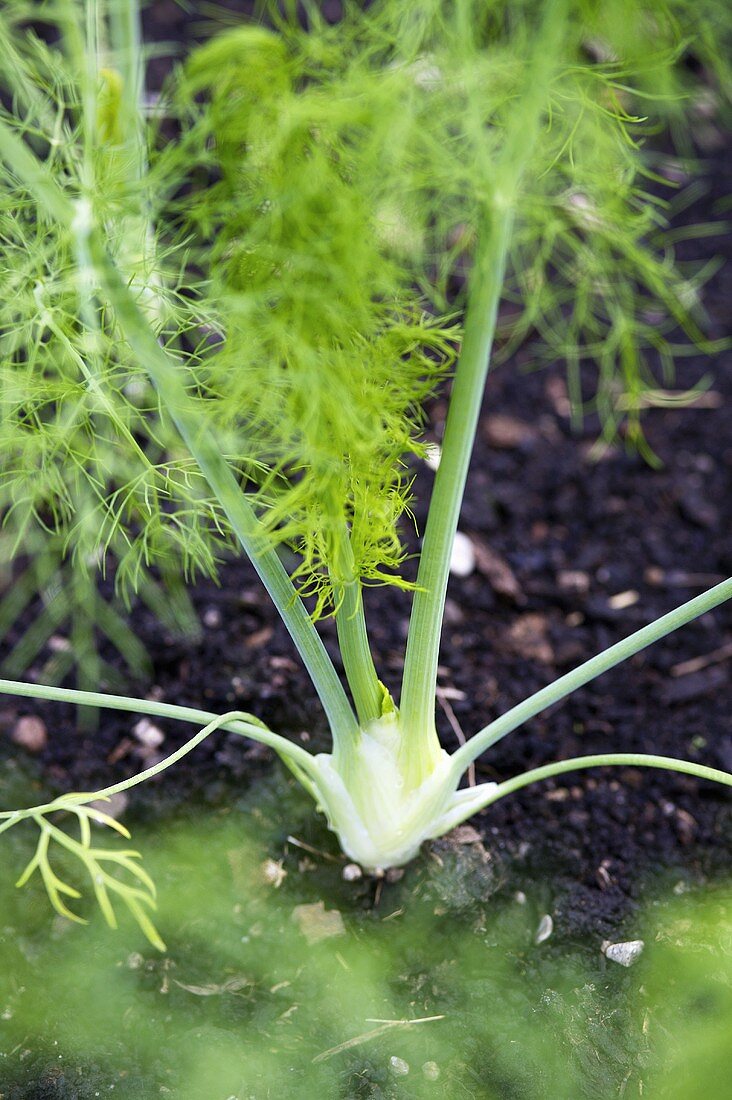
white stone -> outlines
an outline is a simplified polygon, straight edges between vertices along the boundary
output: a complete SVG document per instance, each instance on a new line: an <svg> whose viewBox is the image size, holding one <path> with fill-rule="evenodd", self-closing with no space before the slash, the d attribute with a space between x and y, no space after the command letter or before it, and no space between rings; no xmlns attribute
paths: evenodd
<svg viewBox="0 0 732 1100"><path fill-rule="evenodd" d="M453 543L450 564L450 572L454 575L460 577L467 577L474 572L476 565L476 557L475 550L471 541L464 533L457 531Z"/></svg>
<svg viewBox="0 0 732 1100"><path fill-rule="evenodd" d="M161 729L153 724L148 718L141 718L135 725L132 731L135 738L142 744L148 748L158 748L165 739L165 735Z"/></svg>
<svg viewBox="0 0 732 1100"><path fill-rule="evenodd" d="M553 934L553 920L550 914L545 914L541 917L534 939L535 944L538 945L546 941Z"/></svg>
<svg viewBox="0 0 732 1100"><path fill-rule="evenodd" d="M606 942L603 946L603 952L607 958L625 967L629 967L635 963L642 953L645 945L643 940L633 940L624 942L612 943Z"/></svg>
<svg viewBox="0 0 732 1100"><path fill-rule="evenodd" d="M396 1076L405 1076L409 1074L410 1070L409 1064L403 1059L396 1056L391 1056L389 1060L389 1066L392 1073Z"/></svg>

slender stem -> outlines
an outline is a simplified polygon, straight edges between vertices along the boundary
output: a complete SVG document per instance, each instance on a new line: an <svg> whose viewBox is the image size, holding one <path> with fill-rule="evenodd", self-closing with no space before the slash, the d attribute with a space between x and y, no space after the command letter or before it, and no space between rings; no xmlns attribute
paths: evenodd
<svg viewBox="0 0 732 1100"><path fill-rule="evenodd" d="M732 597L732 577L680 606L589 660L522 702L474 735L467 743L454 753L452 759L457 778L485 750L540 712L625 660L689 622Z"/></svg>
<svg viewBox="0 0 732 1100"><path fill-rule="evenodd" d="M371 653L365 619L362 588L354 568L354 561L348 532L344 531L339 547L339 561L331 573L339 646L347 678L361 726L381 716L383 694Z"/></svg>
<svg viewBox="0 0 732 1100"><path fill-rule="evenodd" d="M527 88L509 121L504 146L496 164L486 166L486 174L493 182L492 193L486 202L470 284L463 345L455 375L439 465L429 509L408 636L400 708L404 737L403 760L416 762L416 782L423 777L417 743L424 747L436 740L434 721L435 695L441 631L450 562L490 358L514 217L514 207L522 176L540 129L564 23L565 3L547 3L545 16L528 70L530 77Z"/></svg>
<svg viewBox="0 0 732 1100"><path fill-rule="evenodd" d="M0 693L117 710L143 715L155 716L207 726L215 722L215 728L221 728L254 738L274 749L281 757L290 756L305 773L314 776L316 771L312 756L298 745L269 730L254 717L243 712L221 716L200 709L144 699L44 685L39 685L0 679ZM195 745L188 741L188 748L184 747L162 762L166 767ZM193 740L197 744L203 738L198 734ZM101 794L108 794L111 790L105 789Z"/></svg>
<svg viewBox="0 0 732 1100"><path fill-rule="evenodd" d="M478 418L492 344L513 218L507 210L504 217L495 219L479 252L473 269L463 345L453 385L440 462L437 472L427 520L408 635L400 707L405 741L411 742L405 753L410 753L414 742L434 734L434 705L441 630L451 555Z"/></svg>
<svg viewBox="0 0 732 1100"><path fill-rule="evenodd" d="M370 648L365 622L361 584L357 579L334 587L334 595L339 604L336 614L336 622L340 651L359 720L362 726L379 717L381 713L382 693Z"/></svg>
<svg viewBox="0 0 732 1100"><path fill-rule="evenodd" d="M732 774L715 768L676 758L649 754L625 753L611 753L572 758L538 767L494 786L479 802L471 803L471 814L476 812L533 783L568 772L592 767L611 766L647 767L674 771L732 787Z"/></svg>
<svg viewBox="0 0 732 1100"><path fill-rule="evenodd" d="M278 556L263 534L261 525L199 411L193 407L184 385L179 364L158 342L143 313L95 234L89 233L89 251L124 336L153 381L166 411L170 416L213 491L240 543L252 562L282 618L303 660L328 716L335 743L341 738L356 738L359 733L357 722L334 667L305 607Z"/></svg>
<svg viewBox="0 0 732 1100"><path fill-rule="evenodd" d="M144 88L143 50L139 4L138 0L108 0L109 41L111 57L122 78L122 106L124 121L125 148L130 158L128 172L130 177L139 180L143 178L147 161L142 112L142 99Z"/></svg>
<svg viewBox="0 0 732 1100"><path fill-rule="evenodd" d="M336 745L341 738L353 739L359 736L358 723L326 650L293 584L275 551L263 537L260 523L202 419L189 401L178 362L159 344L145 316L93 229L91 210L82 203L73 203L58 185L44 165L4 121L0 118L0 155L56 221L83 238L126 338L158 389L161 399L223 508L239 541L255 567L296 645L326 712Z"/></svg>

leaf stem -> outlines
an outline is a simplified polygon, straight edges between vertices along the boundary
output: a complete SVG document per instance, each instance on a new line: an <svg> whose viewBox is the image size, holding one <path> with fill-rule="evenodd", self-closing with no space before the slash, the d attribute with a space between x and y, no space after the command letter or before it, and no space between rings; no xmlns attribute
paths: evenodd
<svg viewBox="0 0 732 1100"><path fill-rule="evenodd" d="M66 702L77 705L99 707L193 723L203 726L223 729L253 738L270 747L283 757L290 756L303 771L312 776L317 772L310 754L299 746L275 733L254 717L243 712L232 712L222 716L195 708L151 700L44 685L39 685L0 679L0 693L36 699ZM203 739L203 731L161 763L133 778L135 783L140 782L173 763ZM119 784L95 793L96 798L123 789Z"/></svg>
<svg viewBox="0 0 732 1100"><path fill-rule="evenodd" d="M536 768L498 784L479 802L471 803L471 814L476 812L529 785L567 772L594 767L611 766L646 767L674 771L732 787L732 774L715 768L676 758L643 753L611 753L578 757L552 763Z"/></svg>
<svg viewBox="0 0 732 1100"><path fill-rule="evenodd" d="M383 691L379 682L370 648L365 618L362 587L354 569L354 560L348 532L344 531L339 547L339 561L336 568L331 570L336 624L341 655L360 724L364 726L381 715Z"/></svg>
<svg viewBox="0 0 732 1100"><path fill-rule="evenodd" d="M600 675L701 615L732 597L732 579L731 577L644 627L589 660L525 700L485 727L452 755L456 777L463 773L472 761L492 745L543 710L557 702Z"/></svg>
<svg viewBox="0 0 732 1100"><path fill-rule="evenodd" d="M180 365L158 342L140 307L101 244L96 233L89 233L89 251L123 334L152 379L163 404L213 491L240 543L254 566L293 639L326 711L336 747L339 740L356 738L359 732L357 722L334 667L305 607L279 557L264 535L261 524L199 412L192 405L181 377Z"/></svg>
<svg viewBox="0 0 732 1100"><path fill-rule="evenodd" d="M428 756L415 749L437 741L434 722L435 698L441 629L451 557L490 358L513 224L514 207L522 176L540 128L564 23L565 3L549 3L527 72L530 76L526 92L509 119L504 146L497 163L486 165L486 176L492 180L491 193L486 199L470 283L463 345L455 374L440 461L431 498L409 628L400 708L404 734L403 759L414 763L413 781L420 782L426 771L420 762Z"/></svg>
<svg viewBox="0 0 732 1100"><path fill-rule="evenodd" d="M56 183L43 163L4 121L0 118L0 155L56 221L83 239L126 339L153 381L165 406L215 494L239 541L257 571L295 643L326 712L337 751L339 740L351 741L359 736L358 723L333 665L300 597L278 556L263 535L260 523L203 420L192 407L181 374L180 365L159 343L142 310L108 254L93 225L93 214L88 203L72 201Z"/></svg>

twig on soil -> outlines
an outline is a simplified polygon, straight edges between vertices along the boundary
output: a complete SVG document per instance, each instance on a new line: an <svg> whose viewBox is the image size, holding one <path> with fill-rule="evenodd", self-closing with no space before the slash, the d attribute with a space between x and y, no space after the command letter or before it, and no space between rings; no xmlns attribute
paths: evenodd
<svg viewBox="0 0 732 1100"><path fill-rule="evenodd" d="M313 1064L325 1061L344 1051L372 1040L392 1030L408 1028L420 1024L441 1020L445 1018L445 1014L410 1020L374 1020L368 1019L364 1022L379 1023L378 1027L354 1037L315 1056L312 1060Z"/></svg>
<svg viewBox="0 0 732 1100"><path fill-rule="evenodd" d="M461 746L466 745L466 737L455 714L454 710L444 689L438 685L436 687L436 697L441 706L458 741ZM476 784L475 763L471 763L467 770L468 785L473 788Z"/></svg>
<svg viewBox="0 0 732 1100"><path fill-rule="evenodd" d="M712 665L724 662L732 657L732 641L707 654L698 656L671 666L670 673L673 677L682 677L702 670Z"/></svg>

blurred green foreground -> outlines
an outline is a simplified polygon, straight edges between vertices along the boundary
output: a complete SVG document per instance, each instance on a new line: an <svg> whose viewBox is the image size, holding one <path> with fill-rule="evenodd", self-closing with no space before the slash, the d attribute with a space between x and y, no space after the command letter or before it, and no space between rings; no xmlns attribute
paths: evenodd
<svg viewBox="0 0 732 1100"><path fill-rule="evenodd" d="M525 897L498 875L480 844L446 845L424 856L397 881L376 886L372 880L348 881L322 827L314 826L303 797L280 775L219 809L189 807L184 818L138 811L134 831L159 890L159 926L169 950L157 954L132 925L112 933L89 905L90 925L84 928L50 915L41 885L15 892L13 882L31 850L32 830L6 838L0 878L0 1096L5 1100L174 1097L178 1100L263 1100L267 1098L514 1098L637 1097L724 1100L732 1074L732 888L720 884L675 896L670 888L614 938L645 940L642 956L628 969L604 958L599 941L579 943L558 925L543 942L535 943L543 914L551 911L552 882L523 884ZM0 771L1 803L17 805L31 784L10 761ZM304 823L286 840L280 821Z"/></svg>

